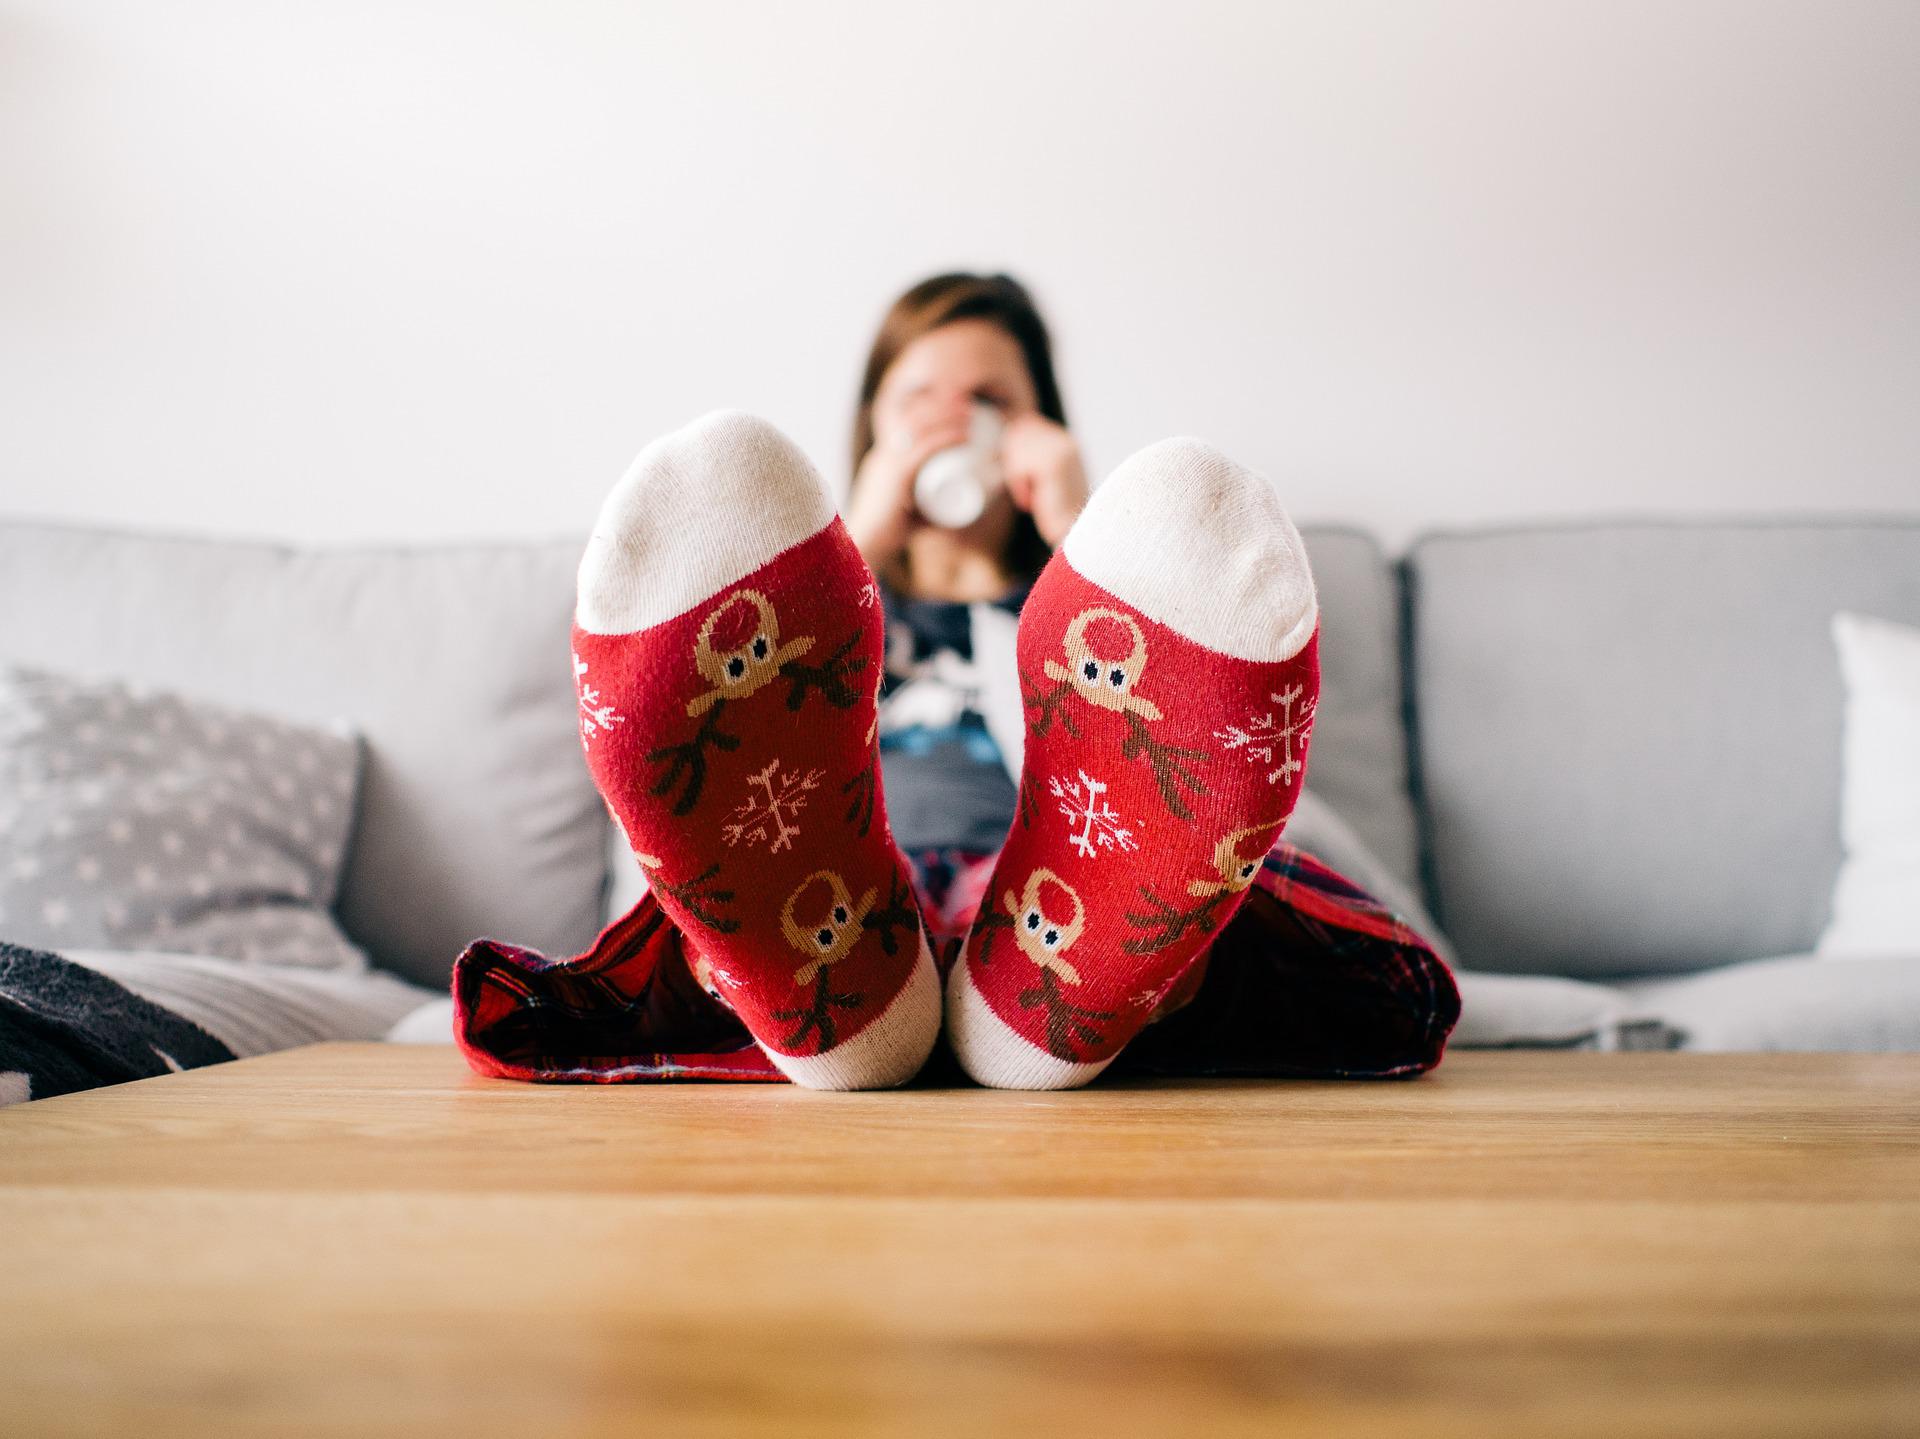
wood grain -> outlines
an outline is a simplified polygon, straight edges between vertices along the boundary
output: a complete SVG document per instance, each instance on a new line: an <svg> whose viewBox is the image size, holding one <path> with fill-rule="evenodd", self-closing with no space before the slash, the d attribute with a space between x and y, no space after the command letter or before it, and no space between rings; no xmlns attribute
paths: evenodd
<svg viewBox="0 0 1920 1439"><path fill-rule="evenodd" d="M326 1046L0 1111L0 1433L626 1433L646 1425L675 1435L1067 1433L1892 1434L1920 1428L1920 1056L1457 1054L1426 1080L1394 1084L1188 1082L1041 1095L934 1089L830 1096L771 1086L537 1087L477 1079L445 1048Z"/></svg>

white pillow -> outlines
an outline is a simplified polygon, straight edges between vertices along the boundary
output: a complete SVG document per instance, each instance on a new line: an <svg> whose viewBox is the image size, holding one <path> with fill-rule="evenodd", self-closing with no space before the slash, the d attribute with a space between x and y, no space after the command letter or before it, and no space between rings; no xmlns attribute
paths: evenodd
<svg viewBox="0 0 1920 1439"><path fill-rule="evenodd" d="M1832 624L1845 691L1842 761L1841 827L1844 855L1833 898L1831 919L1816 948L1823 958L1920 957L1920 630L1877 618L1839 613Z"/></svg>

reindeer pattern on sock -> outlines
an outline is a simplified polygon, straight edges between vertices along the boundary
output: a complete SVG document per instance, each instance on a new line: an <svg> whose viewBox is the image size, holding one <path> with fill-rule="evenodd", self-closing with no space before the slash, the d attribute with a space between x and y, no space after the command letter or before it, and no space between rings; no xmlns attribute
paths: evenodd
<svg viewBox="0 0 1920 1439"><path fill-rule="evenodd" d="M746 701L777 680L788 681L787 709L797 711L816 690L833 707L846 709L858 701L853 678L869 663L866 656L854 654L862 635L859 625L822 665L808 665L801 662L814 648L816 637L804 634L783 642L778 614L768 597L759 590L744 587L729 594L707 613L693 641L693 669L706 686L685 703L686 716L702 721L688 740L655 748L645 756L648 763L662 766L651 792L660 797L679 789L671 813L682 817L694 811L705 790L711 751L730 752L739 749L741 735L722 729L721 716L726 706ZM751 612L751 632L743 641L717 649L713 636L724 620L736 619L742 608Z"/></svg>
<svg viewBox="0 0 1920 1439"><path fill-rule="evenodd" d="M1015 819L992 901L977 915L966 960L991 987L993 1008L1024 1037L1058 1059L1084 1064L1112 1054L1189 968L1249 892L1297 797L1305 763L1270 776L1220 739L1218 715L1318 669L1317 650L1258 665L1207 651L1068 571L1050 629L1042 631L1031 608L1022 616L1021 687L1028 733ZM1195 863L1179 867L1205 836Z"/></svg>
<svg viewBox="0 0 1920 1439"><path fill-rule="evenodd" d="M837 524L649 633L645 644L577 629L576 684L594 680L596 704L617 704L623 723L597 726L582 749L659 902L697 947L700 987L722 996L765 1044L796 1056L815 1055L847 1042L888 1002L926 951L917 898L887 833L878 759L877 706L882 612L838 591L857 571L858 554ZM816 856L803 880L787 865L789 855Z"/></svg>
<svg viewBox="0 0 1920 1439"><path fill-rule="evenodd" d="M1079 894L1053 871L1043 866L1031 871L1018 895L1011 888L1002 893L1000 906L1005 922L994 927L1009 929L1019 954L1037 970L1033 983L1017 995L1020 1008L1042 1012L1046 1045L1058 1058L1074 1059L1077 1045L1097 1044L1103 1035L1096 1026L1114 1018L1114 1012L1076 1003L1068 992L1082 985L1082 974L1066 956L1086 930L1087 909Z"/></svg>
<svg viewBox="0 0 1920 1439"><path fill-rule="evenodd" d="M1198 902L1183 909L1162 899L1151 882L1140 885L1141 894L1151 908L1148 912L1129 912L1124 916L1129 926L1142 932L1121 945L1130 954L1154 954L1172 946L1190 931L1207 934L1215 928L1221 909L1249 890L1284 822L1283 818L1230 831L1216 844L1212 858L1215 874L1187 881L1187 897ZM1264 836L1265 842L1254 847L1248 843Z"/></svg>
<svg viewBox="0 0 1920 1439"><path fill-rule="evenodd" d="M772 1011L775 1019L798 1023L796 1028L782 1040L783 1048L795 1053L809 1046L822 1050L833 1047L836 1036L834 1010L856 1010L865 997L860 991L835 992L832 980L832 966L845 959L862 937L877 893L871 886L855 899L840 874L823 869L810 874L785 898L780 915L781 931L788 945L804 959L792 977L796 990L813 986L814 994L805 1002ZM796 907L816 896L821 904L799 912ZM824 883L825 895L818 893Z"/></svg>
<svg viewBox="0 0 1920 1439"><path fill-rule="evenodd" d="M1103 604L1081 610L1068 623L1060 645L1065 664L1048 657L1041 670L1052 686L1022 685L1028 708L1037 712L1029 727L1036 736L1046 736L1055 723L1077 738L1081 733L1067 704L1070 695L1098 709L1121 715L1128 729L1119 751L1121 759L1145 761L1168 811L1181 820L1192 819L1191 800L1208 792L1195 766L1207 757L1206 751L1157 740L1148 727L1166 718L1159 704L1136 691L1147 666L1148 649L1145 633L1136 618ZM1103 622L1110 634L1115 626L1128 636L1126 651L1103 653L1088 631Z"/></svg>

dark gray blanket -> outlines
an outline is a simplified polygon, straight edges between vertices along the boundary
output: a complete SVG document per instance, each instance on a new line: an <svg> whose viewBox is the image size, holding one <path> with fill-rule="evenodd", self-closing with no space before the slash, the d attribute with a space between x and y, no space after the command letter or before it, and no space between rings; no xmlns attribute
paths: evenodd
<svg viewBox="0 0 1920 1439"><path fill-rule="evenodd" d="M0 941L0 1103L40 1098L231 1060L234 1052L203 1029L131 992L113 979L48 952L23 948Z"/></svg>

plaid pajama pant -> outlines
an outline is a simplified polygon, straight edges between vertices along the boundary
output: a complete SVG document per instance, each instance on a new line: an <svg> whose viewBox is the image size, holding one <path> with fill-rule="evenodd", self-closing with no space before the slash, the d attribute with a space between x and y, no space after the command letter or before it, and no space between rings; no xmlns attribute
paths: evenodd
<svg viewBox="0 0 1920 1439"><path fill-rule="evenodd" d="M1274 846L1243 903L1107 1072L1119 1076L1411 1077L1436 1066L1459 1013L1459 997L1450 971L1421 936L1345 878L1283 841ZM693 980L695 951L649 895L578 956L558 960L492 940L475 941L455 962L455 1037L475 1070L491 1076L546 1082L614 1082L700 1079L786 1082L728 1007ZM944 978L988 889L994 856L944 849L909 855L938 966ZM919 1082L955 1082L962 1076L942 1044Z"/></svg>

